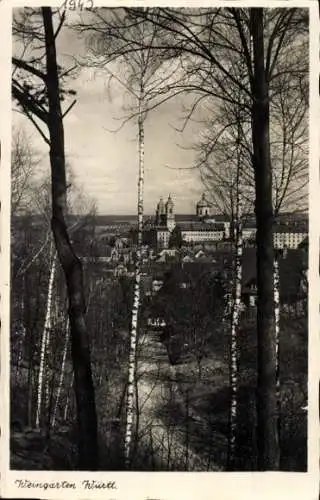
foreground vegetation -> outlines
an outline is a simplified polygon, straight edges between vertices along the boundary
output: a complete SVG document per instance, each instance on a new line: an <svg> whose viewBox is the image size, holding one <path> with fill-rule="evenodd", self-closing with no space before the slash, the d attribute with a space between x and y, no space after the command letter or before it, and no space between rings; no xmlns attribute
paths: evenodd
<svg viewBox="0 0 320 500"><path fill-rule="evenodd" d="M192 452L201 455L207 467L226 468L228 443L230 391L229 384L230 349L230 317L224 317L225 303L223 296L225 285L221 276L211 272L205 275L188 276L193 286L177 290L181 276L175 272L168 273L162 290L152 298L145 296L137 361L138 365L148 360L156 368L159 360L163 366L153 381L148 380L140 388L142 400L147 392L155 405L152 417L145 408L141 408L140 423L135 429L136 448L132 464L134 470L198 470L192 460ZM18 351L20 336L12 345L11 412L12 428L11 457L12 467L20 469L50 469L59 470L76 468L77 423L75 401L72 389L72 366L69 345L64 372L64 379L57 406L54 427L52 419L57 399L63 349L60 339L65 336L66 312L64 307L55 315L47 361L48 404L43 401L41 430L34 429L40 354L39 349L44 319L41 308L30 308L30 304L45 302L49 269L42 269L38 259L28 270L24 278L24 286L29 285L24 307L25 317L21 318L21 308L15 311L13 335L23 328L35 347L29 352L27 343ZM125 428L125 400L129 335L130 307L132 296L132 283L126 278L118 278L111 281L98 279L103 273L103 265L91 263L85 276L88 296L87 322L95 333L92 344L92 365L97 406L98 428L101 455L100 469L117 470L123 467L122 445ZM281 470L306 471L307 443L307 321L305 316L296 317L283 311L281 319L280 358L281 399L280 434ZM239 331L239 377L236 470L256 470L256 415L255 404L257 345L254 309L243 311ZM179 435L184 450L183 465L161 462L156 444L141 438L152 419L157 419L167 436L171 436L174 428ZM166 318L167 327L155 329L147 325L147 319L155 314ZM21 289L13 288L12 304L16 304L21 297ZM154 386L159 387L164 395L161 401L155 399ZM38 286L31 286L36 278Z"/></svg>

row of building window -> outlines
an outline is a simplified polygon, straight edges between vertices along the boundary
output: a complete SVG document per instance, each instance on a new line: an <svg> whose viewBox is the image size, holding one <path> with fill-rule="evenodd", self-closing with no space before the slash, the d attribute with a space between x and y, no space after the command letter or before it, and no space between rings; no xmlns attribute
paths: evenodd
<svg viewBox="0 0 320 500"><path fill-rule="evenodd" d="M208 239L212 238L215 239L221 239L225 236L223 231L219 232L215 231L207 231L203 230L201 231L182 231L182 237L188 241L193 239L202 238L204 237ZM305 233L291 233L274 233L274 242L278 244L282 243L285 244L290 243L295 244L299 244L308 235ZM169 231L164 233L159 232L158 235L159 240L164 241L164 242L169 240L170 235ZM249 232L244 231L243 234L244 237L249 236L253 236L254 232L249 233Z"/></svg>
<svg viewBox="0 0 320 500"><path fill-rule="evenodd" d="M303 240L307 235L308 234L298 233L275 233L274 236L274 238L279 240L281 239L288 240L286 239L297 240Z"/></svg>

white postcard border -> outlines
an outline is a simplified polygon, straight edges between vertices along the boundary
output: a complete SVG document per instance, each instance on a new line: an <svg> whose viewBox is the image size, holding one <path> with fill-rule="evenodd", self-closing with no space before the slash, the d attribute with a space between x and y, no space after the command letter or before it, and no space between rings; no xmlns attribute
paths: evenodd
<svg viewBox="0 0 320 500"><path fill-rule="evenodd" d="M10 294L10 170L11 124L11 9L15 6L40 6L44 3L38 0L10 1L3 0L0 6L0 63L1 67L0 122L1 147L0 188L1 211L0 220L1 251L0 256L0 288L1 296L0 307L1 329L1 378L0 382L1 404L1 498L34 498L53 499L66 498L89 499L93 498L141 500L151 498L162 500L216 499L220 500L279 499L284 500L317 499L319 494L319 409L318 398L319 364L319 311L320 297L319 274L320 205L319 170L319 132L320 114L318 88L319 66L319 6L316 0L295 0L245 1L201 0L201 6L214 6L310 7L310 126L309 247L309 334L308 473L257 473L227 473L103 472L88 473L84 472L22 471L9 471L9 336L10 316L9 312ZM138 1L119 0L111 2L96 0L95 5L115 6L133 4L137 6L169 5L181 6L186 5L195 6L200 4L199 0L179 1L150 0ZM105 483L116 482L116 489L85 488L83 482L92 480ZM41 488L22 486L22 481L42 484ZM51 0L49 4L57 6L63 3ZM74 483L77 488L67 487L67 483ZM61 487L49 487L55 484Z"/></svg>

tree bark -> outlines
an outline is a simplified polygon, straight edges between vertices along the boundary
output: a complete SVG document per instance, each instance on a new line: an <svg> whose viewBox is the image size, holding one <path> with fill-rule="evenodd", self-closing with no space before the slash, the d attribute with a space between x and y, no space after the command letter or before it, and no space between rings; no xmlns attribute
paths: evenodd
<svg viewBox="0 0 320 500"><path fill-rule="evenodd" d="M44 379L46 379L45 372L45 359L49 344L49 339L51 327L51 313L52 299L54 279L55 275L56 261L56 257L54 254L51 266L48 287L47 302L45 322L41 340L41 346L40 361L38 378L37 397L36 424L36 428L40 427L41 414L42 400L43 391Z"/></svg>
<svg viewBox="0 0 320 500"><path fill-rule="evenodd" d="M67 321L66 328L65 339L65 343L63 351L63 355L59 380L54 408L51 423L52 428L56 427L55 426L57 411L59 405L61 392L62 390L64 376L67 354L69 342L69 321Z"/></svg>
<svg viewBox="0 0 320 500"><path fill-rule="evenodd" d="M136 373L136 360L137 340L138 318L140 303L141 260L143 228L143 198L144 176L144 114L143 110L144 94L143 82L141 81L140 95L139 100L138 128L139 138L139 162L138 185L138 237L135 275L134 298L133 302L130 337L129 364L127 392L126 419L125 444L124 449L125 469L130 468L131 462L131 453L132 434L134 411L134 390L135 386L134 381Z"/></svg>
<svg viewBox="0 0 320 500"><path fill-rule="evenodd" d="M34 364L34 329L31 324L30 296L31 296L29 272L26 272L23 277L22 285L24 297L23 298L24 305L23 310L23 315L22 319L26 333L26 339L28 367L27 384L28 390L28 394L26 414L26 418L27 426L31 428L34 424L33 419L33 386Z"/></svg>
<svg viewBox="0 0 320 500"><path fill-rule="evenodd" d="M82 266L80 260L76 255L69 239L65 217L67 210L67 195L63 120L60 102L59 87L59 80L51 8L43 6L42 11L45 35L46 61L46 83L49 108L48 119L48 127L50 138L50 155L52 190L52 229L58 256L65 275L69 302L69 315L75 387L79 439L78 443L79 455L78 470L95 470L98 465L98 455L97 422L94 389L91 370L89 340L85 320L85 305Z"/></svg>
<svg viewBox="0 0 320 500"><path fill-rule="evenodd" d="M256 242L257 246L257 286L258 290L257 313L258 361L257 400L257 430L258 470L279 470L279 442L277 428L276 373L276 357L274 311L273 276L274 251L273 244L273 226L274 218L272 200L272 172L270 156L269 125L269 94L264 59L264 36L263 9L254 7L251 11L251 29L253 48L254 74L252 84L252 132L256 198L255 207L257 226Z"/></svg>
<svg viewBox="0 0 320 500"><path fill-rule="evenodd" d="M276 353L276 394L277 404L278 432L279 442L280 440L280 427L281 405L281 396L280 389L281 391L280 378L280 357L279 353L280 341L280 286L279 263L278 257L279 256L275 255L274 264L274 293L275 315L275 331Z"/></svg>
<svg viewBox="0 0 320 500"><path fill-rule="evenodd" d="M19 379L21 364L23 360L23 356L24 348L26 340L26 330L24 320L24 301L25 299L23 294L20 302L21 314L21 322L20 322L18 331L21 336L18 343L18 348L16 364L16 367L15 376L18 383Z"/></svg>
<svg viewBox="0 0 320 500"><path fill-rule="evenodd" d="M241 194L239 185L240 179L240 168L238 173L237 214L236 241L236 253L234 289L234 299L232 309L231 338L230 355L230 384L231 394L229 422L228 457L228 471L235 470L236 460L236 433L238 413L238 333L240 317L241 296L242 284L242 265L243 247L242 224L242 205Z"/></svg>

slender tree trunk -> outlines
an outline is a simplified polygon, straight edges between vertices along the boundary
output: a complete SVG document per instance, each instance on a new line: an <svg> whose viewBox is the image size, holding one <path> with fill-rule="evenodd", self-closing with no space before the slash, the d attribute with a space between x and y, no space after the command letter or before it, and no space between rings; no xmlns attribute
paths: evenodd
<svg viewBox="0 0 320 500"><path fill-rule="evenodd" d="M130 453L131 447L134 412L134 381L136 374L136 360L137 340L138 318L140 302L141 261L142 234L143 232L143 199L144 177L144 114L143 110L144 90L142 80L141 82L139 105L138 125L139 141L139 163L138 186L138 236L134 292L130 338L129 363L127 394L126 417L126 424L125 435L124 452L125 468L129 468L131 460Z"/></svg>
<svg viewBox="0 0 320 500"><path fill-rule="evenodd" d="M259 8L251 8L251 26L253 49L254 73L252 85L253 102L252 107L252 126L253 156L255 179L255 190L256 194L255 207L257 226L256 240L257 248L257 286L258 290L257 315L258 359L257 404L257 434L258 470L279 470L279 444L277 428L276 377L276 356L274 322L273 265L274 260L273 237L273 227L274 219L272 199L272 174L270 154L269 127L269 93L265 67L263 9Z"/></svg>
<svg viewBox="0 0 320 500"><path fill-rule="evenodd" d="M274 296L275 318L275 331L276 353L276 389L277 407L278 429L278 435L280 441L280 424L281 410L280 377L280 359L279 355L280 339L280 284L279 267L279 263L277 255L275 255L274 264Z"/></svg>
<svg viewBox="0 0 320 500"><path fill-rule="evenodd" d="M52 393L54 385L53 386L54 373L53 366L55 366L55 360L56 352L57 351L53 350L50 357L49 345L52 340L52 335L54 326L57 322L58 318L57 311L57 304L58 302L57 297L57 293L55 293L55 300L52 299L51 319L51 323L50 328L46 337L46 345L45 352L47 356L47 369L44 377L45 395L45 407L49 412L47 420L50 424L50 417L52 402L50 404L50 400L52 400ZM55 254L55 266L56 264L56 252Z"/></svg>
<svg viewBox="0 0 320 500"><path fill-rule="evenodd" d="M51 427L51 418L53 410L54 397L55 383L56 383L55 376L56 374L54 370L52 370L52 375L49 381L49 377L48 376L47 393L47 398L46 407L47 411L46 426L46 438L48 441L50 437Z"/></svg>
<svg viewBox="0 0 320 500"><path fill-rule="evenodd" d="M236 435L238 411L238 339L238 331L240 316L241 297L242 285L242 263L243 247L242 224L242 202L240 185L240 163L241 157L239 149L240 145L239 139L238 152L237 181L237 196L236 217L237 221L236 230L236 254L235 269L234 292L234 298L232 312L231 335L230 358L230 379L231 399L230 403L228 453L228 470L234 470L236 459Z"/></svg>
<svg viewBox="0 0 320 500"><path fill-rule="evenodd" d="M33 379L34 371L34 336L33 329L31 325L30 310L30 288L28 272L26 272L23 279L24 306L23 313L23 321L26 332L27 357L28 361L28 372L27 379L28 395L26 413L26 420L28 427L32 428L33 424L33 389L34 383Z"/></svg>
<svg viewBox="0 0 320 500"><path fill-rule="evenodd" d="M52 418L51 424L52 428L54 428L56 419L57 409L59 404L62 387L63 383L65 367L68 348L69 342L69 321L67 321L65 338L65 342L62 361L60 374L58 386L55 403Z"/></svg>
<svg viewBox="0 0 320 500"><path fill-rule="evenodd" d="M19 326L19 334L21 335L21 339L19 340L17 357L16 366L16 379L18 382L19 378L19 374L21 365L23 358L23 354L26 337L26 330L24 320L24 297L22 294L22 299L20 303L21 313L21 330Z"/></svg>
<svg viewBox="0 0 320 500"><path fill-rule="evenodd" d="M90 351L89 342L85 319L85 306L82 265L75 253L69 238L65 217L67 213L67 192L64 139L63 119L60 102L57 60L51 7L42 7L45 36L47 77L46 82L49 107L48 122L48 127L50 138L50 155L52 190L52 226L58 257L65 275L69 302L69 314L73 365L75 381L74 385L77 407L79 460L77 469L84 470L96 470L98 463L98 444L95 399L90 360Z"/></svg>
<svg viewBox="0 0 320 500"><path fill-rule="evenodd" d="M138 388L139 380L136 374L135 373L134 379L135 401L135 438L132 444L131 445L131 462L133 461L138 449L139 443L139 435L140 417L139 394ZM138 352L136 352L136 355L138 355Z"/></svg>
<svg viewBox="0 0 320 500"><path fill-rule="evenodd" d="M40 361L38 379L37 398L36 421L36 428L40 427L41 414L42 400L43 390L43 386L45 375L45 361L47 349L48 346L51 327L51 312L53 289L56 265L56 256L54 256L52 261L50 274L48 287L47 302L45 322L41 340L41 346Z"/></svg>

